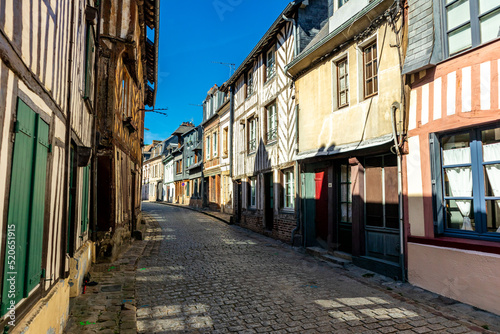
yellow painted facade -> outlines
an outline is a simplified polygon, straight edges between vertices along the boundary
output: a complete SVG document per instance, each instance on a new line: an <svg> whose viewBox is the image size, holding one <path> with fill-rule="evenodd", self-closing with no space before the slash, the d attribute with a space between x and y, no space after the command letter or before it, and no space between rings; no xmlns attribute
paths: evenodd
<svg viewBox="0 0 500 334"><path fill-rule="evenodd" d="M63 333L64 328L69 315L70 290L70 286L67 279L58 282L47 296L38 301L36 305L30 309L29 313L24 317L21 322L17 323L10 333L14 334L22 333L25 334L34 334L47 333L58 334Z"/></svg>
<svg viewBox="0 0 500 334"><path fill-rule="evenodd" d="M397 45L396 36L388 23L384 23L372 35L361 41L352 43L337 53L333 54L300 77L296 81L296 100L299 106L299 153L327 149L333 149L340 145L351 144L381 137L392 133L392 126L390 113L392 104L401 100L401 94L402 90L398 50L390 45ZM363 74L363 57L362 48L376 40L379 65L378 74L378 95L364 99ZM337 108L337 62L348 58L349 105L342 108Z"/></svg>

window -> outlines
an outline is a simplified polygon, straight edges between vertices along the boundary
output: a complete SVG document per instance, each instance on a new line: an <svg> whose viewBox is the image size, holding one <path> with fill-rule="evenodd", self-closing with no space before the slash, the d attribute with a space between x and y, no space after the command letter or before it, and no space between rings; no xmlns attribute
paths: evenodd
<svg viewBox="0 0 500 334"><path fill-rule="evenodd" d="M218 154L218 144L217 135L218 135L216 131L213 135L213 155L215 158Z"/></svg>
<svg viewBox="0 0 500 334"><path fill-rule="evenodd" d="M286 209L293 209L294 207L294 201L295 197L294 188L294 173L292 169L291 169L284 172L284 180L283 203L283 207Z"/></svg>
<svg viewBox="0 0 500 334"><path fill-rule="evenodd" d="M257 147L256 137L257 127L257 120L256 118L252 118L249 122L248 139L248 152L251 153L255 152Z"/></svg>
<svg viewBox="0 0 500 334"><path fill-rule="evenodd" d="M500 2L493 0L445 0L445 5L446 15L445 19L446 23L446 36L448 47L448 54L451 55L472 47L488 42L500 36Z"/></svg>
<svg viewBox="0 0 500 334"><path fill-rule="evenodd" d="M210 158L210 135L206 136L206 160L209 160Z"/></svg>
<svg viewBox="0 0 500 334"><path fill-rule="evenodd" d="M351 169L349 165L341 165L340 176L340 194L339 198L340 214L340 224L352 224L352 203L351 180Z"/></svg>
<svg viewBox="0 0 500 334"><path fill-rule="evenodd" d="M228 155L228 127L227 127L223 129L223 155L226 156Z"/></svg>
<svg viewBox="0 0 500 334"><path fill-rule="evenodd" d="M275 55L274 46L272 49L267 52L266 59L266 76L267 80L271 79L274 76L275 72Z"/></svg>
<svg viewBox="0 0 500 334"><path fill-rule="evenodd" d="M270 105L266 108L267 114L267 143L274 142L277 138L277 118L276 107L276 103Z"/></svg>
<svg viewBox="0 0 500 334"><path fill-rule="evenodd" d="M94 96L94 81L95 49L95 34L93 25L87 23L87 35L85 55L85 61L84 94L84 98L88 98L92 103Z"/></svg>
<svg viewBox="0 0 500 334"><path fill-rule="evenodd" d="M256 178L254 177L252 178L250 178L249 183L250 186L249 191L249 207L251 208L255 208L256 206Z"/></svg>
<svg viewBox="0 0 500 334"><path fill-rule="evenodd" d="M373 230L375 228L380 231L380 228L399 229L399 201L397 187L397 157L394 155L387 155L385 156L365 158L365 208L366 230Z"/></svg>
<svg viewBox="0 0 500 334"><path fill-rule="evenodd" d="M247 77L247 97L251 96L253 93L254 89L253 85L254 85L253 71L249 71Z"/></svg>
<svg viewBox="0 0 500 334"><path fill-rule="evenodd" d="M127 112L127 101L128 95L127 88L128 88L125 80L123 78L121 88L122 101L121 103L122 115L125 116ZM156 150L153 150L153 156L156 152Z"/></svg>
<svg viewBox="0 0 500 334"><path fill-rule="evenodd" d="M465 132L442 136L439 141L440 145L439 151L434 148L434 160L439 163L439 168L433 168L434 179L442 188L435 192L437 223L441 232L469 237L500 238L500 127L487 129L475 129ZM434 137L431 143L435 143Z"/></svg>
<svg viewBox="0 0 500 334"><path fill-rule="evenodd" d="M182 172L182 160L178 160L176 163L176 172L177 174L181 174Z"/></svg>
<svg viewBox="0 0 500 334"><path fill-rule="evenodd" d="M349 93L348 70L348 63L347 58L337 62L337 75L338 107L339 108L346 106L348 106L349 102Z"/></svg>
<svg viewBox="0 0 500 334"><path fill-rule="evenodd" d="M368 46L363 49L364 75L364 97L367 98L376 95L378 91L378 81L377 74L378 76L377 53L377 47L376 42Z"/></svg>
<svg viewBox="0 0 500 334"><path fill-rule="evenodd" d="M350 0L338 0L338 8L342 7L343 5L349 1Z"/></svg>

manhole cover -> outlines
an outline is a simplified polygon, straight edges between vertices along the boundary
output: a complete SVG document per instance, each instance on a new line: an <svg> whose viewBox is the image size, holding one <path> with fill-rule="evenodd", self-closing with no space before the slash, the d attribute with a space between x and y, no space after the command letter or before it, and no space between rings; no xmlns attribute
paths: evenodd
<svg viewBox="0 0 500 334"><path fill-rule="evenodd" d="M121 285L113 285L109 286L104 286L101 288L101 292L116 292L121 291L122 287Z"/></svg>

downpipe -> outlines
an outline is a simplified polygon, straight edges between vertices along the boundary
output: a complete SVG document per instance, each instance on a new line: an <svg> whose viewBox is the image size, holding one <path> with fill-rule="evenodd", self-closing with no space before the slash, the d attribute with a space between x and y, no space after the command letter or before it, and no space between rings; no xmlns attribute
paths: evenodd
<svg viewBox="0 0 500 334"><path fill-rule="evenodd" d="M394 146L391 150L391 152L393 148L397 151L394 152L397 156L398 187L399 209L399 218L400 240L400 250L399 259L401 270L401 281L404 282L406 281L404 250L404 238L403 199L402 186L403 182L402 175L402 159L400 147L398 141L396 119L395 114L400 107L400 105L398 102L394 102L391 107L391 118L394 142Z"/></svg>

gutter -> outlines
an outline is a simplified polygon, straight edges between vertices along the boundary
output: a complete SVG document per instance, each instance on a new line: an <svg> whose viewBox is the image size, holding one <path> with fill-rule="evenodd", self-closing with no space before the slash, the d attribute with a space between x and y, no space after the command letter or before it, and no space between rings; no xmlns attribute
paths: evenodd
<svg viewBox="0 0 500 334"><path fill-rule="evenodd" d="M230 108L229 133L228 135L230 139L229 140L229 150L230 172L230 178L234 177L233 176L234 169L233 164L233 131L234 125L233 127L234 119L234 85L230 85ZM234 199L234 195L233 193L233 197Z"/></svg>
<svg viewBox="0 0 500 334"><path fill-rule="evenodd" d="M303 0L296 1L290 2L280 15L271 26L245 59L237 69L233 75L231 76L227 82L228 85L232 85L241 74L245 70L246 66L254 56L258 52L261 47L263 47L268 40L272 33L284 19L292 10L303 2Z"/></svg>

